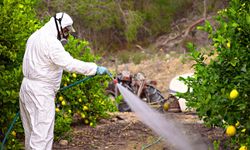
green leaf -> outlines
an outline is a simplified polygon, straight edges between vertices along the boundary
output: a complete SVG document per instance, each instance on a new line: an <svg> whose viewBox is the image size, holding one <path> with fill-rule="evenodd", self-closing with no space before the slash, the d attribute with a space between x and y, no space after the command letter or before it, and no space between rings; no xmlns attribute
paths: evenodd
<svg viewBox="0 0 250 150"><path fill-rule="evenodd" d="M203 30L206 29L202 26L197 26L197 30Z"/></svg>
<svg viewBox="0 0 250 150"><path fill-rule="evenodd" d="M238 106L238 110L245 110L247 106L245 105L247 104L239 104Z"/></svg>
<svg viewBox="0 0 250 150"><path fill-rule="evenodd" d="M240 61L236 58L235 58L231 60L230 63L233 67L237 66L235 65Z"/></svg>
<svg viewBox="0 0 250 150"><path fill-rule="evenodd" d="M246 64L243 64L242 68L241 69L242 72L247 72L246 68Z"/></svg>
<svg viewBox="0 0 250 150"><path fill-rule="evenodd" d="M250 25L250 14L247 14L246 16L246 20L249 25Z"/></svg>

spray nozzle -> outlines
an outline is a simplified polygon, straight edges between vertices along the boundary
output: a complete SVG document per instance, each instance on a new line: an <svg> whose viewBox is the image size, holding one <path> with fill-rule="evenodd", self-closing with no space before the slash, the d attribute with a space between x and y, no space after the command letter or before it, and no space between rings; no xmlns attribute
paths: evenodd
<svg viewBox="0 0 250 150"><path fill-rule="evenodd" d="M108 73L107 73L112 80L113 78L113 83L116 84L118 83L118 80L114 78L114 77L108 70Z"/></svg>
<svg viewBox="0 0 250 150"><path fill-rule="evenodd" d="M113 79L113 83L116 85L118 82L118 80L117 79Z"/></svg>

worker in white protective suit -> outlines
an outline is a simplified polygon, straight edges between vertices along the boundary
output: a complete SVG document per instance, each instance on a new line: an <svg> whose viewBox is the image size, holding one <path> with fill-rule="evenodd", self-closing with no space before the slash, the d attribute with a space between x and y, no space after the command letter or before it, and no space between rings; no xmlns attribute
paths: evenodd
<svg viewBox="0 0 250 150"><path fill-rule="evenodd" d="M58 13L48 21L43 27L32 34L27 41L25 53L23 60L23 72L24 76L20 90L20 109L21 117L25 133L25 149L27 150L31 149L40 150L52 150L55 112L55 105L54 101L56 94L59 89L61 81L63 70L70 72L74 72L85 75L108 74L108 70L104 67L98 66L94 63L89 62L85 62L75 59L64 49L63 45L67 39L69 32L74 32L73 25L72 27L73 21L69 15L65 13Z"/></svg>

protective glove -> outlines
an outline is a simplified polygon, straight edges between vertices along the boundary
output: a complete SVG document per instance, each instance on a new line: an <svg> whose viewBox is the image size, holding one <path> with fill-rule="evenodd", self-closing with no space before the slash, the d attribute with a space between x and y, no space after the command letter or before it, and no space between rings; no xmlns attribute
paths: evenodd
<svg viewBox="0 0 250 150"><path fill-rule="evenodd" d="M108 75L112 78L112 74L109 72L107 68L102 66L98 66L97 69L96 74L101 75L107 74Z"/></svg>

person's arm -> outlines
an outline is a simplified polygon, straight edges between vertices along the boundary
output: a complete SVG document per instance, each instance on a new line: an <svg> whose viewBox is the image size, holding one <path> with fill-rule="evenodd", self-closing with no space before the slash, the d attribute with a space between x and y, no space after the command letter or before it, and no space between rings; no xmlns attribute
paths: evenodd
<svg viewBox="0 0 250 150"><path fill-rule="evenodd" d="M65 50L63 46L59 43L57 45L57 43L50 46L49 56L52 62L59 66L63 67L63 69L69 72L75 72L86 75L95 75L97 70L97 66L95 63L89 62L85 62L75 59L66 51Z"/></svg>

